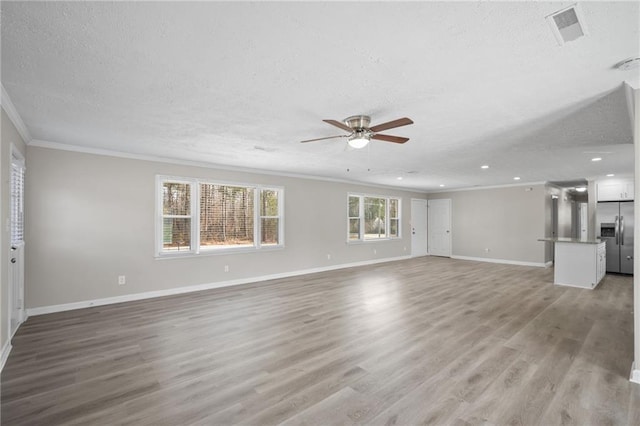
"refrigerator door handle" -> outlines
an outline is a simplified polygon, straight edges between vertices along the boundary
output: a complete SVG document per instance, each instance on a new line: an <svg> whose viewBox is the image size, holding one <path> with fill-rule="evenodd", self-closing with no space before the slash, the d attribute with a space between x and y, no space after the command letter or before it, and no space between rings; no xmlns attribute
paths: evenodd
<svg viewBox="0 0 640 426"><path fill-rule="evenodd" d="M618 245L619 245L619 216L615 216L615 242L616 240L615 244Z"/></svg>
<svg viewBox="0 0 640 426"><path fill-rule="evenodd" d="M624 245L624 220L623 216L620 216L620 245Z"/></svg>

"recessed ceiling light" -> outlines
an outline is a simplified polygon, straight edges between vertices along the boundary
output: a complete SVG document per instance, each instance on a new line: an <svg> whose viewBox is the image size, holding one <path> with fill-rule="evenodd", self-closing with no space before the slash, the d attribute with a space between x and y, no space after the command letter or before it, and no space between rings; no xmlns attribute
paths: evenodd
<svg viewBox="0 0 640 426"><path fill-rule="evenodd" d="M585 187L577 187L574 189L578 192L583 192L587 191L587 188Z"/></svg>
<svg viewBox="0 0 640 426"><path fill-rule="evenodd" d="M613 177L616 175L612 174L608 174L605 176L609 177Z"/></svg>
<svg viewBox="0 0 640 426"><path fill-rule="evenodd" d="M438 185L441 187L445 187L445 185L443 184Z"/></svg>
<svg viewBox="0 0 640 426"><path fill-rule="evenodd" d="M521 178L516 176L516 177L513 178L513 180L520 180Z"/></svg>
<svg viewBox="0 0 640 426"><path fill-rule="evenodd" d="M603 159L599 157L594 157L596 158L592 158L591 161L594 162L600 161Z"/></svg>
<svg viewBox="0 0 640 426"><path fill-rule="evenodd" d="M397 180L402 180L403 178L404 177L401 176L397 177Z"/></svg>
<svg viewBox="0 0 640 426"><path fill-rule="evenodd" d="M489 165L483 165L482 164L481 169L488 169L489 167Z"/></svg>

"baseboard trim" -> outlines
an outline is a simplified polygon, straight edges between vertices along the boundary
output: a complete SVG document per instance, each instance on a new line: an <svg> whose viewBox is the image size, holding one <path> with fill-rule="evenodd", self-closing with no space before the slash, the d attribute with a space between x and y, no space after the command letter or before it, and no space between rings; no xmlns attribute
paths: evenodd
<svg viewBox="0 0 640 426"><path fill-rule="evenodd" d="M11 351L12 350L11 339L9 339L5 344L3 348L2 347L2 352L0 356L0 372L2 371L8 358Z"/></svg>
<svg viewBox="0 0 640 426"><path fill-rule="evenodd" d="M502 259L486 258L474 257L453 255L450 258L460 260L466 260L483 262L503 264L516 265L521 266L544 267L548 267L547 264L549 263L527 262Z"/></svg>
<svg viewBox="0 0 640 426"><path fill-rule="evenodd" d="M585 290L593 290L597 287L599 283L597 284L593 287L588 287L577 285L572 284L556 283L554 281L554 285L556 286L565 287L577 288Z"/></svg>
<svg viewBox="0 0 640 426"><path fill-rule="evenodd" d="M636 362L632 363L631 373L630 377L630 381L634 383L640 384L640 369L636 369L635 363Z"/></svg>
<svg viewBox="0 0 640 426"><path fill-rule="evenodd" d="M174 295L206 290L260 282L271 280L342 269L410 259L412 256L400 256L400 257L377 259L351 263L334 265L288 272L248 278L174 288L162 290L139 293L103 298L63 304L30 308L26 310L28 317L73 310L119 303Z"/></svg>
<svg viewBox="0 0 640 426"><path fill-rule="evenodd" d="M544 264L545 269L546 268L550 268L553 267L553 261L549 261Z"/></svg>

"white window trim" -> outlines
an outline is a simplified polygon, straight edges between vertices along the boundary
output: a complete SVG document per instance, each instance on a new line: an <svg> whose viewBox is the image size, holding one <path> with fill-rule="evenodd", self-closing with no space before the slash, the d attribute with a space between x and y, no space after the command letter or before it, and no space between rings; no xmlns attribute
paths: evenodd
<svg viewBox="0 0 640 426"><path fill-rule="evenodd" d="M390 241L402 239L402 197L385 195L381 195L362 193L355 193L349 192L347 195L347 244L365 244L383 241ZM365 239L364 236L364 227L365 222L364 213L364 198L380 198L386 200L385 207L385 238ZM352 217L349 214L349 197L359 197L359 218L360 222L359 233L359 238L356 240L349 239L350 235L349 221ZM394 199L398 201L397 215L398 223L398 236L389 236L390 222L390 218L389 214L390 208L390 199Z"/></svg>
<svg viewBox="0 0 640 426"><path fill-rule="evenodd" d="M273 185L264 185L198 178L189 178L181 176L161 175L156 175L155 188L156 197L155 250L155 259L166 259L236 253L252 253L258 251L278 250L285 248L284 237L285 220L284 215L284 187ZM208 184L249 188L254 189L254 244L250 246L242 246L200 247L200 210L199 206L200 194L200 184ZM191 188L191 201L190 205L191 215L191 250L177 251L163 251L163 201L162 184L166 181L189 184ZM259 206L261 190L273 190L278 192L278 216L268 216L279 219L278 238L279 244L262 245L260 235L261 219Z"/></svg>

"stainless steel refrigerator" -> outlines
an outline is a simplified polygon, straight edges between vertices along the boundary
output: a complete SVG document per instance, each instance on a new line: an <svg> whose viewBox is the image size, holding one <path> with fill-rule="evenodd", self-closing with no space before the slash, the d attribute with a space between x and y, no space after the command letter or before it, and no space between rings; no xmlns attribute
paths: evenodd
<svg viewBox="0 0 640 426"><path fill-rule="evenodd" d="M597 236L602 240L606 242L606 271L616 273L633 274L634 217L634 206L633 201L627 201L623 202L599 202L597 206Z"/></svg>

